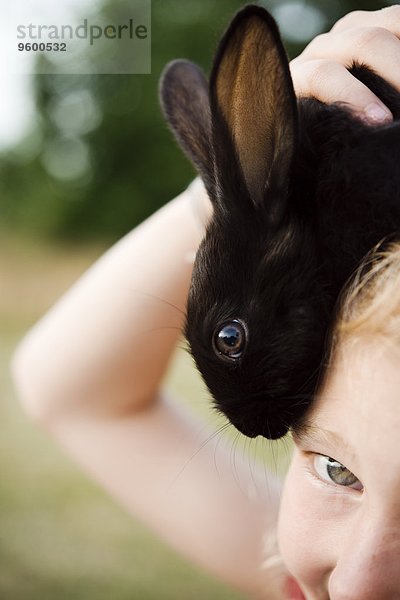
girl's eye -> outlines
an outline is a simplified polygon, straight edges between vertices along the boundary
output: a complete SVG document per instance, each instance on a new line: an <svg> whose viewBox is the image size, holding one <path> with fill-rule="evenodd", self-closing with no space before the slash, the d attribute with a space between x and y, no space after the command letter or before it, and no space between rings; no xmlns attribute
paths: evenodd
<svg viewBox="0 0 400 600"><path fill-rule="evenodd" d="M315 454L313 461L315 470L321 479L330 483L334 483L341 486L351 487L357 490L362 490L363 486L356 476L343 465L334 459L330 457L318 454Z"/></svg>

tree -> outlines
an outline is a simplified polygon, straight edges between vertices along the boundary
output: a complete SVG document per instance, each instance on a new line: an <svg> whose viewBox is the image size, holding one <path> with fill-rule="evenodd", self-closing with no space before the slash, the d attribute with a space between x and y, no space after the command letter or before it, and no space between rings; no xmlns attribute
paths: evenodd
<svg viewBox="0 0 400 600"><path fill-rule="evenodd" d="M28 230L36 234L71 239L101 238L111 242L129 230L184 188L194 175L194 171L173 141L160 113L157 90L160 73L167 62L178 57L186 57L198 63L208 72L217 41L234 12L243 5L243 0L201 0L186 2L182 0L152 0L152 75L36 75L34 90L37 110L36 133L33 140L37 149L35 156L24 162L27 147L32 146L32 135L23 141L21 145L0 157L0 208L3 223L10 227ZM316 25L326 31L341 16L351 10L362 8L372 10L383 7L385 3L369 0L355 2L342 0L340 4L336 2L298 3L304 15L303 21L313 37L317 32L309 28L312 18L316 18ZM290 10L296 10L296 3L271 1L262 3L275 12L286 38L289 57L297 56L309 39L296 39L295 33L290 40ZM107 0L100 11L112 19L124 13L132 0Z"/></svg>

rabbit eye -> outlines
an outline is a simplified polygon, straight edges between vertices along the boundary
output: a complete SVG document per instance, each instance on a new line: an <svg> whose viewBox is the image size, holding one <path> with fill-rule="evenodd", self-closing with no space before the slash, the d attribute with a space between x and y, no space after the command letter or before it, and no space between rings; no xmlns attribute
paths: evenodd
<svg viewBox="0 0 400 600"><path fill-rule="evenodd" d="M240 358L243 353L247 339L247 332L245 326L241 321L235 319L226 323L221 327L216 330L213 340L214 349L217 355L225 357L234 360Z"/></svg>

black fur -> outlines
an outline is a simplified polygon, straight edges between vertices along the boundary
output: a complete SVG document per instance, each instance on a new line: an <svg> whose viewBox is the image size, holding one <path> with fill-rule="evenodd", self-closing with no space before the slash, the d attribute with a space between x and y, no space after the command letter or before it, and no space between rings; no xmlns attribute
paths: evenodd
<svg viewBox="0 0 400 600"><path fill-rule="evenodd" d="M195 95L189 81L197 78L190 63L176 62L165 70L161 85L161 98L167 119L185 150L198 168L214 206L214 216L196 256L188 302L185 332L193 357L218 407L241 432L252 437L260 434L271 439L280 437L302 417L310 403L324 368L324 356L339 294L364 255L381 240L399 238L400 211L400 94L366 66L353 64L349 71L369 87L392 111L395 122L380 126L366 125L344 106L323 104L312 97L296 101L288 67L288 62L275 22L265 10L257 6L247 6L234 17L218 48L210 80L209 100L203 89ZM213 349L213 339L223 324L237 318L245 323L248 334L246 347L241 358L228 360ZM200 99L194 110L182 101L182 94ZM262 98L254 98L256 89Z"/></svg>

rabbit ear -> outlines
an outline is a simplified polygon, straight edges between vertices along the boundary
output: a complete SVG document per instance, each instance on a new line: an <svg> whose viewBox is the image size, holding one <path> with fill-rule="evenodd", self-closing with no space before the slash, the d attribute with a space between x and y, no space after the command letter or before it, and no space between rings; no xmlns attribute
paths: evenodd
<svg viewBox="0 0 400 600"><path fill-rule="evenodd" d="M243 182L253 203L258 206L263 202L267 191L269 199L277 192L281 197L287 190L297 134L297 106L287 58L275 21L262 7L250 5L237 13L221 41L215 59L210 81L210 97L213 125L213 135L218 187L229 200L234 190L243 190ZM268 211L281 211L282 206L270 206Z"/></svg>
<svg viewBox="0 0 400 600"><path fill-rule="evenodd" d="M185 60L174 60L165 67L160 82L160 100L164 115L172 130L178 142L199 171L207 189L211 193L214 187L214 171L213 156L211 148L211 120L208 85L206 78L200 69L194 64Z"/></svg>

